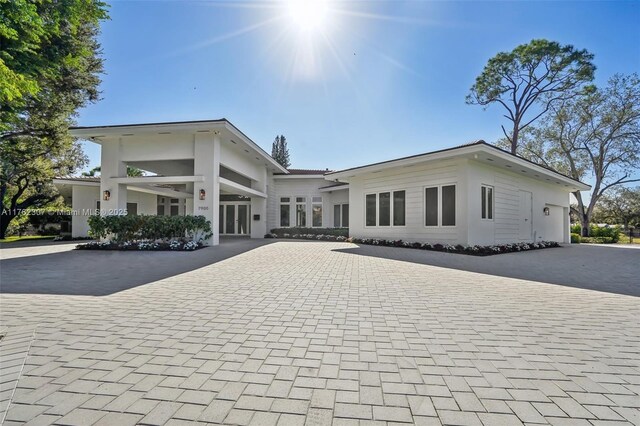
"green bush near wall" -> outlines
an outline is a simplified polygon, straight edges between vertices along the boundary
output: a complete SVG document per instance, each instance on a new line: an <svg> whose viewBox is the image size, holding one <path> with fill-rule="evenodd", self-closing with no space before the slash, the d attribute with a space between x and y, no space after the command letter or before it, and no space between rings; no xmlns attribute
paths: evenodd
<svg viewBox="0 0 640 426"><path fill-rule="evenodd" d="M574 244L580 244L581 242L581 235L577 233L571 233L571 243Z"/></svg>
<svg viewBox="0 0 640 426"><path fill-rule="evenodd" d="M295 227L289 227L287 228L276 228L271 230L271 233L276 235L279 238L286 238L285 234L290 236L295 235L328 235L348 237L349 235L349 228L317 228Z"/></svg>
<svg viewBox="0 0 640 426"><path fill-rule="evenodd" d="M616 243L619 241L621 232L619 226L611 226L601 227L594 225L590 227L589 237L582 237L580 242L587 243L598 243L603 244ZM582 235L582 229L580 225L571 225L572 241L573 243L573 234Z"/></svg>
<svg viewBox="0 0 640 426"><path fill-rule="evenodd" d="M211 237L212 233L211 223L203 216L166 216L144 215L127 215L117 216L91 216L88 221L90 235L95 238L108 238L116 242L147 240L154 241L164 241L179 240L200 242Z"/></svg>

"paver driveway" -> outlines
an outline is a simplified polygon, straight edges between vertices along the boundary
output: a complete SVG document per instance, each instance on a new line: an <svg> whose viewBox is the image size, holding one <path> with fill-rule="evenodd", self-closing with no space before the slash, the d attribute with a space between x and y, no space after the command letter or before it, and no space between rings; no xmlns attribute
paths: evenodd
<svg viewBox="0 0 640 426"><path fill-rule="evenodd" d="M640 303L634 282L603 281L604 292L562 285L544 272L566 264L581 248L571 247L482 258L379 247L360 248L344 243L243 241L192 253L117 253L64 251L69 246L59 246L60 253L6 252L0 265L2 282L1 319L7 335L0 343L2 351L1 402L13 395L5 424L189 424L196 422L235 424L352 424L372 422L471 425L563 424L571 425L640 424ZM595 260L624 258L622 266L639 257L640 250L608 251L592 252ZM601 277L632 278L634 274L610 263L594 267L590 260L585 267L603 271ZM598 288L598 275L582 287ZM515 279L527 269L532 280ZM492 269L499 275L472 272ZM23 293L12 280L23 281Z"/></svg>

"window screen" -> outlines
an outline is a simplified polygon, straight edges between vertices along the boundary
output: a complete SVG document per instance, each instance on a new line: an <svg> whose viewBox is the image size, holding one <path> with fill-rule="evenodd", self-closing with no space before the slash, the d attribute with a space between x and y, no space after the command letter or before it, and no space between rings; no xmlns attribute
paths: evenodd
<svg viewBox="0 0 640 426"><path fill-rule="evenodd" d="M299 227L305 227L306 225L306 205L304 204L297 204L296 207L296 226Z"/></svg>
<svg viewBox="0 0 640 426"><path fill-rule="evenodd" d="M288 204L281 204L280 207L280 226L283 227L289 227L290 225L290 205Z"/></svg>
<svg viewBox="0 0 640 426"><path fill-rule="evenodd" d="M442 186L442 226L455 226L455 185Z"/></svg>
<svg viewBox="0 0 640 426"><path fill-rule="evenodd" d="M127 203L126 206L128 215L137 215L137 207L138 207L137 203Z"/></svg>
<svg viewBox="0 0 640 426"><path fill-rule="evenodd" d="M312 207L312 226L315 227L321 227L322 225L322 205L320 204L314 204Z"/></svg>
<svg viewBox="0 0 640 426"><path fill-rule="evenodd" d="M438 188L436 187L425 188L425 226L438 226Z"/></svg>
<svg viewBox="0 0 640 426"><path fill-rule="evenodd" d="M341 207L338 203L337 205L334 205L334 227L341 227L341 221L340 223L341 217Z"/></svg>
<svg viewBox="0 0 640 426"><path fill-rule="evenodd" d="M393 194L393 226L405 226L405 191L395 191Z"/></svg>
<svg viewBox="0 0 640 426"><path fill-rule="evenodd" d="M366 197L366 226L376 226L376 194L367 194Z"/></svg>
<svg viewBox="0 0 640 426"><path fill-rule="evenodd" d="M391 197L389 192L385 192L378 195L379 207L379 226L390 226L391 202Z"/></svg>
<svg viewBox="0 0 640 426"><path fill-rule="evenodd" d="M344 227L348 227L349 225L349 204L343 204L342 207L342 221L341 226Z"/></svg>

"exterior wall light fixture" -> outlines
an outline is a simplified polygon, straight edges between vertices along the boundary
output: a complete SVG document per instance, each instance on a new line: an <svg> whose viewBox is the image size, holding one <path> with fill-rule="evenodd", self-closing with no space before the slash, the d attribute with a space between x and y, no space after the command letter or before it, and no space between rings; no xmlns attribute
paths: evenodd
<svg viewBox="0 0 640 426"><path fill-rule="evenodd" d="M109 201L110 199L110 195L111 195L109 190L105 190L104 192L103 190L103 200L105 201Z"/></svg>
<svg viewBox="0 0 640 426"><path fill-rule="evenodd" d="M199 199L201 200L205 200L206 198L206 193L205 189L200 189L199 192Z"/></svg>
<svg viewBox="0 0 640 426"><path fill-rule="evenodd" d="M549 216L550 215L550 211L549 207L544 207L543 210L545 216Z"/></svg>

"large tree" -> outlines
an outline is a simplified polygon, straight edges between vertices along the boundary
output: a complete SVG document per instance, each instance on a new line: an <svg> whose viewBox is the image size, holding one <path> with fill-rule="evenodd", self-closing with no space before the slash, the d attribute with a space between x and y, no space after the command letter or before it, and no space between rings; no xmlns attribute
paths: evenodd
<svg viewBox="0 0 640 426"><path fill-rule="evenodd" d="M271 156L281 165L286 168L290 167L290 158L288 149L286 139L284 135L276 136L276 137L272 145L272 152Z"/></svg>
<svg viewBox="0 0 640 426"><path fill-rule="evenodd" d="M24 209L42 207L58 196L50 181L53 177L71 174L84 165L85 158L76 140L70 136L68 130L78 109L99 99L98 87L103 66L97 39L100 21L107 18L106 4L97 0L0 0L0 106L0 238L4 237L9 223Z"/></svg>
<svg viewBox="0 0 640 426"><path fill-rule="evenodd" d="M127 165L127 176L131 177L135 177L144 176L144 171L138 168L133 166ZM94 177L101 173L101 166L96 166L87 172L83 172L81 176L90 177Z"/></svg>
<svg viewBox="0 0 640 426"><path fill-rule="evenodd" d="M551 113L542 120L540 124L526 133L524 142L518 151L520 155L550 167L576 179L589 181L592 185L592 189L588 197L583 197L581 192L574 193L577 200L575 212L581 223L584 236L588 236L589 228L596 205L607 193L631 183L640 181L638 166L640 162L640 79L637 74L625 75L617 74L610 79L606 87L596 88L593 92L571 99L556 107L552 107Z"/></svg>
<svg viewBox="0 0 640 426"><path fill-rule="evenodd" d="M502 130L510 145L511 152L516 153L521 132L549 111L554 105L578 95L594 77L593 55L586 50L578 50L573 47L542 39L535 39L527 44L520 45L510 52L501 52L489 60L482 72L477 78L466 99L466 103L487 106L499 103L506 111L505 117L511 124L509 130L502 125Z"/></svg>
<svg viewBox="0 0 640 426"><path fill-rule="evenodd" d="M610 193L605 195L601 198L594 211L594 221L612 224L623 224L624 228L628 229L630 225L635 226L640 225L640 187L631 188L625 187L620 187Z"/></svg>

